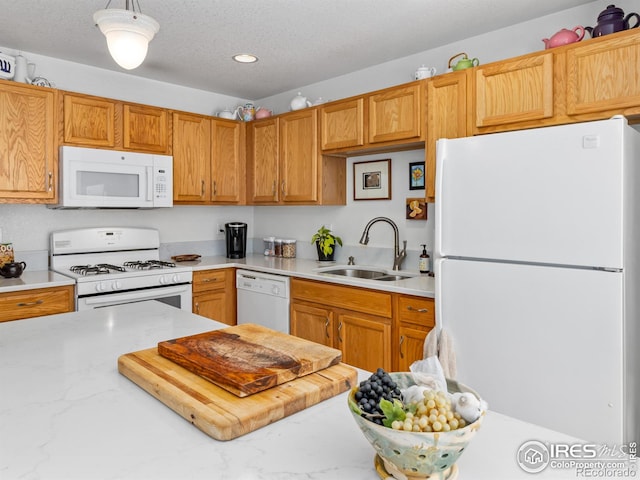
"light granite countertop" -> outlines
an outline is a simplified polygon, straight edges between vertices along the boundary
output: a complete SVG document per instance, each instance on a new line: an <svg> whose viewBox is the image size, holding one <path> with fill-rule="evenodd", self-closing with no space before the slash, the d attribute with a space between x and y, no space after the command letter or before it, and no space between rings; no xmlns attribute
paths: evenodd
<svg viewBox="0 0 640 480"><path fill-rule="evenodd" d="M233 267L267 273L290 276L328 282L345 285L363 287L385 291L433 298L435 294L435 279L427 275L421 275L418 271L404 270L397 272L378 266L368 266L378 270L382 269L389 273L398 273L412 275L412 277L395 281L380 281L322 273L319 269L338 268L346 265L329 262L322 262L300 258L288 258L270 257L262 255L249 255L244 259L229 259L224 256L217 256L203 257L196 261L179 263L180 266L190 266L194 271L212 269ZM366 268L366 265L355 265L359 268Z"/></svg>
<svg viewBox="0 0 640 480"><path fill-rule="evenodd" d="M55 287L69 285L75 285L75 281L69 277L47 270L25 270L19 278L4 278L0 277L0 293L14 292L24 290Z"/></svg>
<svg viewBox="0 0 640 480"><path fill-rule="evenodd" d="M379 478L374 468L374 451L351 417L344 393L229 442L220 442L209 437L118 372L117 359L122 354L152 347L159 341L221 328L227 326L156 302L143 302L89 311L69 313L0 324L0 432L0 476L4 479L137 479L296 480L303 479L326 480L371 480ZM517 449L526 441L536 439L542 442L570 442L576 439L490 411L481 428L458 462L460 480L529 480L533 477L520 469L516 462ZM575 470L546 468L536 479L575 478ZM361 380L369 374L360 371Z"/></svg>

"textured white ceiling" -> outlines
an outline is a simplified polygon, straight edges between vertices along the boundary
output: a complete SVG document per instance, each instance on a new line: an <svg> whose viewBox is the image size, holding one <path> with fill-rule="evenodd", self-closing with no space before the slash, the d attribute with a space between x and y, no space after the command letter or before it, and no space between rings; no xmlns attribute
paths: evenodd
<svg viewBox="0 0 640 480"><path fill-rule="evenodd" d="M160 31L151 43L147 58L141 67L128 73L158 80L248 99L258 99L417 53L445 44L593 1L591 0L182 0L140 0L141 11L160 22ZM92 14L108 4L105 0L6 0L1 2L2 28L0 32L0 44L10 48L63 59L117 71L123 71L109 56L104 37L93 24ZM255 64L241 65L231 60L231 55L248 52L256 54L260 60ZM110 8L124 8L125 0L112 0Z"/></svg>

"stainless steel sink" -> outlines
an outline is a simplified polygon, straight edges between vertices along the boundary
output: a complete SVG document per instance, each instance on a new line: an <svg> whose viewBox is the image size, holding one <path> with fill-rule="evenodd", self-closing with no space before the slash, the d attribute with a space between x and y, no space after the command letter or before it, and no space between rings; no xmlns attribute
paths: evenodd
<svg viewBox="0 0 640 480"><path fill-rule="evenodd" d="M374 278L374 280L379 281L394 281L401 280L413 277L409 275L385 275L383 276Z"/></svg>
<svg viewBox="0 0 640 480"><path fill-rule="evenodd" d="M329 270L324 270L319 273L321 273L337 275L351 277L369 279L375 279L386 275L386 271L381 270L361 269L357 268L341 268L337 269Z"/></svg>
<svg viewBox="0 0 640 480"><path fill-rule="evenodd" d="M414 275L390 274L387 270L381 269L380 270L364 267L363 268L357 267L340 267L315 270L319 273L337 275L342 276L380 281L394 281L401 280L412 277Z"/></svg>

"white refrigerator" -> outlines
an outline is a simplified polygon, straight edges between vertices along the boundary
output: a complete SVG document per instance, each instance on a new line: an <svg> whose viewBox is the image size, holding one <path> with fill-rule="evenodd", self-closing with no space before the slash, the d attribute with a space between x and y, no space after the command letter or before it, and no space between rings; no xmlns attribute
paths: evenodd
<svg viewBox="0 0 640 480"><path fill-rule="evenodd" d="M439 141L437 145L435 262L436 300L436 325L450 334L457 358L458 380L473 388L488 401L489 409L592 442L615 444L640 439L640 133L621 116L607 120Z"/></svg>

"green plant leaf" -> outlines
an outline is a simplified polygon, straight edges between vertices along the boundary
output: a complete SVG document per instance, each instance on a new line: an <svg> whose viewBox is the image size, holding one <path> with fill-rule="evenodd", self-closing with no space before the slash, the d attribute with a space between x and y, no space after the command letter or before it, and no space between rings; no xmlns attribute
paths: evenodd
<svg viewBox="0 0 640 480"><path fill-rule="evenodd" d="M391 427L392 423L397 420L404 421L406 418L406 414L404 410L402 402L395 398L393 402L385 399L381 399L379 405L386 418L382 420L385 427Z"/></svg>

